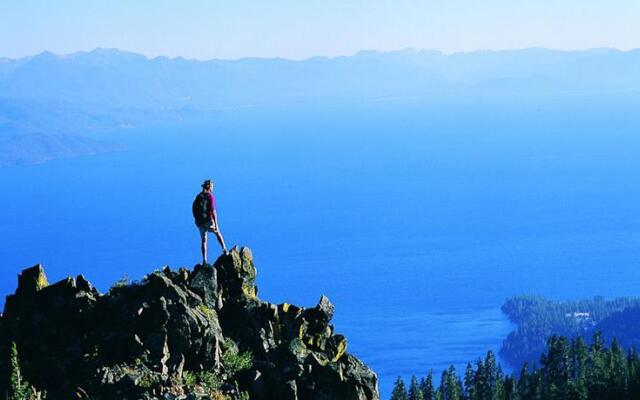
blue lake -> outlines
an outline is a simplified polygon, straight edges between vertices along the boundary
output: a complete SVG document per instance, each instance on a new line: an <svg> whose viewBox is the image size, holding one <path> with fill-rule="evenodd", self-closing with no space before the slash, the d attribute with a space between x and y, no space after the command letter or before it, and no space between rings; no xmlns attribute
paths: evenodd
<svg viewBox="0 0 640 400"><path fill-rule="evenodd" d="M0 169L0 296L14 291L18 271L40 261L51 281L82 273L103 291L124 274L134 280L163 265L192 267L199 259L199 238L191 217L191 202L203 178L214 177L221 228L229 245L247 245L254 250L261 299L313 307L322 293L336 305L335 326L349 338L349 349L379 373L383 398L387 398L395 376L423 375L433 367L439 380L441 370L453 362L458 368L497 348L511 327L498 310L506 297L530 292L560 299L581 297L637 295L640 282L640 95L603 96L585 95L554 97L483 97L395 100L360 103L289 105L221 110L199 119L102 134L127 146L123 152Z"/></svg>

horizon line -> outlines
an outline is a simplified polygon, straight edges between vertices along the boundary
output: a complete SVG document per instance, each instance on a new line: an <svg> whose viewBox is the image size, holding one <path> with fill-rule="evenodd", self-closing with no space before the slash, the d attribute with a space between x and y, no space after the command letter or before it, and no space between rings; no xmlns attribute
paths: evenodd
<svg viewBox="0 0 640 400"><path fill-rule="evenodd" d="M234 58L189 58L182 56L174 56L160 55L152 56L140 52L116 48L102 47L96 47L91 50L80 50L67 53L55 53L49 50L45 50L34 54L15 58L0 56L0 60L16 61L29 59L45 55L51 55L60 58L64 58L99 52L106 52L121 53L141 56L148 60L161 59L195 61L201 62L214 61L266 60L306 61L320 58L332 60L342 58L354 57L363 54L376 54L407 53L419 54L422 53L435 53L446 56L464 55L486 53L497 53L516 52L536 50L564 53L578 53L602 51L625 53L640 51L640 48L632 48L624 50L614 47L593 47L581 49L574 49L570 50L538 46L531 46L529 47L502 49L479 49L468 51L461 51L447 52L436 49L417 49L412 47L408 47L392 50L361 49L349 54L332 56L324 55L318 55L301 58L291 58L280 56L264 57L266 56L246 56Z"/></svg>

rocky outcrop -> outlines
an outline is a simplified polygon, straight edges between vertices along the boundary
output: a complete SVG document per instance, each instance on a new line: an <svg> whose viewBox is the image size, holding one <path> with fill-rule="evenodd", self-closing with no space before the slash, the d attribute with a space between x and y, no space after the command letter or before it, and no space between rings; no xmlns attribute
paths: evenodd
<svg viewBox="0 0 640 400"><path fill-rule="evenodd" d="M114 285L107 294L100 294L82 275L49 285L40 265L22 271L15 294L8 296L0 324L0 398L7 391L9 374L8 351L11 342L17 343L23 374L36 389L45 390L51 399L73 398L102 399L250 398L259 400L318 399L378 399L377 378L374 372L347 351L346 337L335 333L331 322L335 306L323 295L315 307L305 308L287 304L273 304L260 300L255 282L256 271L249 248L235 248L227 255L222 256L212 265L196 265L193 270L166 268L148 275L140 282Z"/></svg>

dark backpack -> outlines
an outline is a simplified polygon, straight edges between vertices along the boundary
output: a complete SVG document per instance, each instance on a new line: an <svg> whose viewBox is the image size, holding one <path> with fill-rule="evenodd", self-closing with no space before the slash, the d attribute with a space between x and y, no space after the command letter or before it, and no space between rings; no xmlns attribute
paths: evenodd
<svg viewBox="0 0 640 400"><path fill-rule="evenodd" d="M208 211L209 209L209 196L204 192L200 192L195 198L192 205L192 211L195 221L196 225L200 226L206 222L210 219Z"/></svg>

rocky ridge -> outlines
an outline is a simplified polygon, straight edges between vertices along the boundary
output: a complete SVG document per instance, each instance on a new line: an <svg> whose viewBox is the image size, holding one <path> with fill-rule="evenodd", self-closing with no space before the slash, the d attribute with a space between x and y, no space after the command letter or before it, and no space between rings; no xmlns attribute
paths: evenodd
<svg viewBox="0 0 640 400"><path fill-rule="evenodd" d="M8 296L0 322L0 398L10 391L9 350L12 342L18 347L22 373L33 387L34 397L46 395L48 399L253 399L261 400L344 399L362 400L379 399L376 374L347 351L347 339L335 332L331 322L335 308L324 295L313 309L284 303L276 305L259 299L255 283L256 271L250 249L245 247L222 256L212 265L196 265L193 270L168 268L148 274L141 282L114 285L107 294L100 294L82 275L49 285L42 267L38 265L22 271L15 294Z"/></svg>

